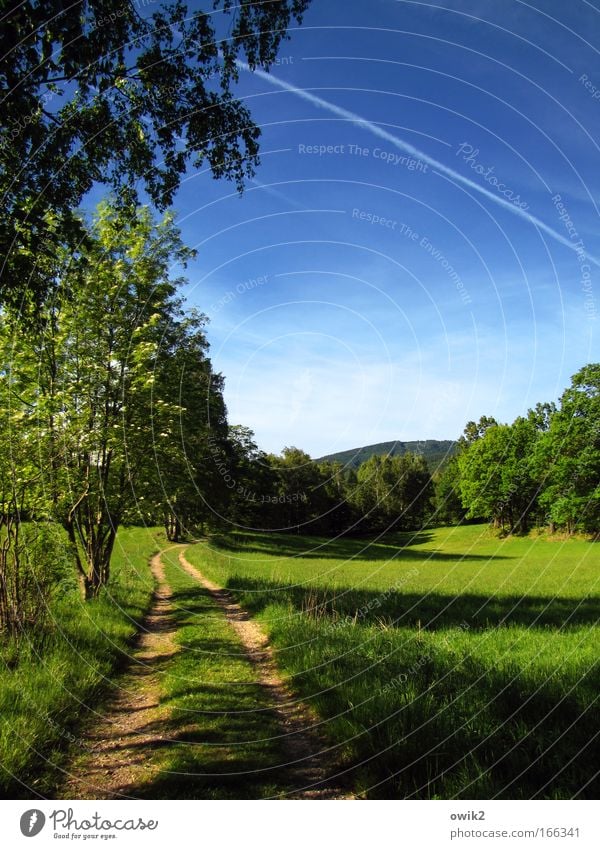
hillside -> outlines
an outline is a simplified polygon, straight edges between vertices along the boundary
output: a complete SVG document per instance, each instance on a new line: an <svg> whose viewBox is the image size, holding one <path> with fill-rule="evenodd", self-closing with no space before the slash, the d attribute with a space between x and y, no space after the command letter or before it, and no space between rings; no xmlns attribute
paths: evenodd
<svg viewBox="0 0 600 849"><path fill-rule="evenodd" d="M394 441L384 442L339 452L319 458L320 461L324 460L335 461L353 468L358 468L365 460L374 455L402 455L408 453L422 454L426 458L429 468L433 471L446 460L454 451L456 443L451 440L422 440L418 441Z"/></svg>

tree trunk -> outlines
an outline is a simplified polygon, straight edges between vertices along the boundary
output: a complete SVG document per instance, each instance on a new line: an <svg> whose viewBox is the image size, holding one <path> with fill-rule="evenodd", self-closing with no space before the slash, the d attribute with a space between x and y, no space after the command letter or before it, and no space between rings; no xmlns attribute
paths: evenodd
<svg viewBox="0 0 600 849"><path fill-rule="evenodd" d="M169 512L165 518L165 531L168 540L176 543L180 541L181 535L181 525L179 517L172 512Z"/></svg>
<svg viewBox="0 0 600 849"><path fill-rule="evenodd" d="M102 588L108 583L110 576L110 563L117 531L117 525L111 520L102 521L102 517L96 522L86 522L85 515L79 523L72 517L64 524L73 547L82 595L86 601L98 597ZM85 555L82 559L81 550Z"/></svg>
<svg viewBox="0 0 600 849"><path fill-rule="evenodd" d="M20 595L20 569L21 545L20 541L21 519L20 513L15 503L9 503L0 517L0 528L4 528L2 543L0 547L0 630L16 636L21 629L24 619Z"/></svg>

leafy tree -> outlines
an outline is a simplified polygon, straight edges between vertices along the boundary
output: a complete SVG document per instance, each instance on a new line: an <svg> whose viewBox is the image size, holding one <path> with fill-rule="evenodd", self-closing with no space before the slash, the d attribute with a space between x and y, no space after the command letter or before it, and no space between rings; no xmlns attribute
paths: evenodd
<svg viewBox="0 0 600 849"><path fill-rule="evenodd" d="M133 0L82 0L68 4L58 0L11 0L4 5L0 43L0 187L5 211L0 222L0 250L5 262L0 283L0 300L20 305L25 292L39 303L54 283L38 260L43 255L54 256L60 243L75 249L85 232L74 210L96 182L118 191L129 206L135 201L138 182L161 210L169 205L188 164L209 166L215 177L233 179L239 188L257 164L259 130L247 109L233 93L241 57L251 68L269 68L291 23L300 20L310 0L280 0L256 3L215 0L212 13L190 9L181 0L161 5L145 18ZM56 215L55 230L48 227L48 212Z"/></svg>
<svg viewBox="0 0 600 849"><path fill-rule="evenodd" d="M466 510L462 503L460 495L460 470L458 457L454 456L434 475L435 501L435 511L433 517L436 522L453 524L462 522L466 516Z"/></svg>
<svg viewBox="0 0 600 849"><path fill-rule="evenodd" d="M318 466L305 451L292 446L284 448L280 456L270 455L269 459L271 467L277 475L276 490L271 498L273 527L281 529L292 528L299 532L301 528L306 532L311 532L307 525L320 517L327 509L326 497L322 487L324 482ZM312 531L317 530L313 525Z"/></svg>
<svg viewBox="0 0 600 849"><path fill-rule="evenodd" d="M99 208L80 260L73 261L60 283L64 294L57 320L56 347L59 363L57 383L60 415L54 417L53 443L60 451L55 489L58 494L56 510L74 546L86 594L93 597L109 579L111 555L118 526L129 514L136 501L154 497L156 458L176 455L179 449L172 433L172 421L178 410L172 394L165 399L155 395L155 387L163 388L165 383L158 378L160 345L182 315L175 293L179 280L171 280L169 271L174 262L185 264L191 253L182 244L170 214L156 225L147 207L125 216L113 204L105 202Z"/></svg>
<svg viewBox="0 0 600 849"><path fill-rule="evenodd" d="M522 533L528 532L532 519L536 514L539 485L533 460L534 453L539 434L536 424L528 418L518 417L510 427L510 438L507 455L504 462L502 472L502 493L499 507L502 517L512 530Z"/></svg>
<svg viewBox="0 0 600 849"><path fill-rule="evenodd" d="M21 521L35 499L33 493L39 486L39 474L34 462L30 459L32 449L30 423L32 419L29 403L22 398L23 386L12 366L14 343L13 335L5 323L0 341L0 432L2 443L0 454L0 632L18 633L22 622L22 606L19 602L23 561L25 553Z"/></svg>
<svg viewBox="0 0 600 849"><path fill-rule="evenodd" d="M530 516L535 509L535 503L538 487L532 463L533 452L537 436L537 430L532 422L521 417L512 425L493 425L487 428L483 434L462 450L458 457L461 499L469 518L485 518L493 521L496 526L522 532L528 529Z"/></svg>
<svg viewBox="0 0 600 849"><path fill-rule="evenodd" d="M271 527L271 503L270 499L277 490L277 476L271 465L267 454L258 448L253 431L249 428L241 425L229 426L226 449L223 453L217 445L211 444L211 452L215 465L220 473L228 492L227 519L239 527L262 529Z"/></svg>
<svg viewBox="0 0 600 849"><path fill-rule="evenodd" d="M39 626L43 621L49 598L64 575L65 563L72 567L72 557L58 529L48 521L52 516L52 500L50 496L52 472L47 440L49 416L53 400L51 393L46 396L48 371L47 364L41 359L39 346L24 345L20 323L8 312L2 316L0 342L0 631L17 637L29 624Z"/></svg>
<svg viewBox="0 0 600 849"><path fill-rule="evenodd" d="M319 532L335 534L339 534L351 531L359 520L359 516L353 506L351 501L352 493L356 484L356 474L354 470L345 467L337 461L323 461L317 465L321 479L320 491L321 499L321 512L318 524Z"/></svg>
<svg viewBox="0 0 600 849"><path fill-rule="evenodd" d="M366 530L379 530L421 527L429 514L433 495L433 488L431 478L425 459L420 455L404 454L406 455L386 456L373 455L359 467L357 474L357 483L352 500L362 514L361 527Z"/></svg>
<svg viewBox="0 0 600 849"><path fill-rule="evenodd" d="M390 456L373 455L361 464L356 474L356 486L351 499L361 515L361 528L365 529L384 530L389 527L389 520L392 513L391 505L392 493L397 481L392 462L394 458Z"/></svg>
<svg viewBox="0 0 600 849"><path fill-rule="evenodd" d="M552 526L564 527L570 533L577 528L596 533L600 530L600 363L591 363L572 376L571 385L561 396L559 410L553 413L547 430L541 437L535 453L536 468L543 483L543 491L539 499Z"/></svg>
<svg viewBox="0 0 600 849"><path fill-rule="evenodd" d="M534 409L529 410L527 416L528 421L531 422L538 431L543 432L549 430L551 424L552 418L556 412L557 408L555 402L545 402L543 403L537 403Z"/></svg>
<svg viewBox="0 0 600 849"><path fill-rule="evenodd" d="M207 319L203 315L193 312L181 320L169 322L162 327L155 358L154 373L152 422L154 433L154 481L146 481L143 486L150 518L164 521L168 539L178 541L183 531L202 530L205 522L223 516L227 501L226 491L215 460L215 453L224 451L227 438L226 410L223 398L223 377L213 372L211 362L207 355L208 345L204 331ZM150 497L154 493L154 505Z"/></svg>
<svg viewBox="0 0 600 849"><path fill-rule="evenodd" d="M458 458L461 498L469 518L482 518L491 519L499 526L504 519L502 487L502 465L506 455L509 438L509 430L507 426L496 425L487 431L486 435L477 438L462 450Z"/></svg>
<svg viewBox="0 0 600 849"><path fill-rule="evenodd" d="M466 424L463 433L458 441L458 448L459 452L466 448L474 442L483 437L490 428L499 425L494 417L483 415L478 422L470 421Z"/></svg>
<svg viewBox="0 0 600 849"><path fill-rule="evenodd" d="M209 485L210 475L206 465L207 444L211 427L219 439L226 435L221 376L213 375L203 331L205 317L184 314L175 292L181 279L170 277L172 265L184 264L192 253L183 246L170 214L157 224L146 207L124 214L117 204L102 203L78 256L65 258L56 297L42 308L40 321L10 349L4 332L4 390L12 404L4 429L19 433L19 456L15 457L12 490L14 499L26 483L28 515L58 517L69 535L86 596L94 596L109 579L111 554L120 522L175 513L177 524L201 520L203 504L199 492ZM15 337L23 324L9 309L4 326Z"/></svg>

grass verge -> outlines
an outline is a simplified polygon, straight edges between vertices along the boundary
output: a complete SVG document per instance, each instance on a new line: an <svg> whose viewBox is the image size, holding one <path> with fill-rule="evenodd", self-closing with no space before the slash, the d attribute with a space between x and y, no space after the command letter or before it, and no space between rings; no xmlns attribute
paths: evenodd
<svg viewBox="0 0 600 849"><path fill-rule="evenodd" d="M127 658L132 640L149 605L153 589L153 580L148 567L149 557L165 544L162 531L137 528L119 530L113 555L111 583L97 600L85 602L81 599L75 579L63 583L60 596L53 601L48 613L48 624L43 633L20 640L17 656L14 645L4 645L0 651L0 793L6 798L24 798L50 796L58 783L69 752L86 745L77 733L84 721L89 721L102 698L110 690L113 676Z"/></svg>

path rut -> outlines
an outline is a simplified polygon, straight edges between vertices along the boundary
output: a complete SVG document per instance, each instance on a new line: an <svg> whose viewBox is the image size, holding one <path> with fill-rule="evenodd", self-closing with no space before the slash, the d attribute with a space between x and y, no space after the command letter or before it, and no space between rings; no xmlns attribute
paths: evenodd
<svg viewBox="0 0 600 849"><path fill-rule="evenodd" d="M128 790L152 779L159 772L159 766L153 768L150 752L169 743L168 723L169 709L160 705L160 667L179 650L174 641L175 628L172 616L171 590L166 581L161 556L170 548L151 558L150 565L156 584L151 608L144 621L136 649L132 652L130 665L120 682L120 688L98 721L81 736L81 743L87 754L77 758L58 798L81 799L135 798L128 795Z"/></svg>
<svg viewBox="0 0 600 849"><path fill-rule="evenodd" d="M166 580L161 555L180 546L173 545L153 557L150 564L156 584L150 611L145 618L137 645L131 655L129 667L120 679L119 689L95 724L84 732L80 738L85 754L76 757L57 798L68 799L98 799L137 798L140 788L153 782L161 773L160 758L152 758L158 750L175 743L169 707L161 704L161 670L181 648L174 640L176 631L171 589ZM235 631L247 657L256 672L258 682L268 692L268 702L276 717L281 731L281 745L287 761L281 765L281 775L278 783L287 789L278 794L280 798L329 799L354 798L335 779L335 762L325 742L315 729L318 721L306 705L295 698L278 672L268 640L260 627L226 590L213 583L188 561L181 549L179 557L180 566L208 592Z"/></svg>
<svg viewBox="0 0 600 849"><path fill-rule="evenodd" d="M287 798L314 798L329 799L352 798L351 794L341 786L335 777L335 763L325 741L315 730L318 720L311 712L307 705L299 701L291 692L278 671L271 647L266 636L260 626L232 597L230 593L210 580L196 567L189 562L181 551L179 558L180 565L207 590L221 609L238 636L250 661L256 670L259 683L268 690L272 707L278 719L282 732L282 744L288 760L285 766L288 781L296 790L283 794Z"/></svg>

